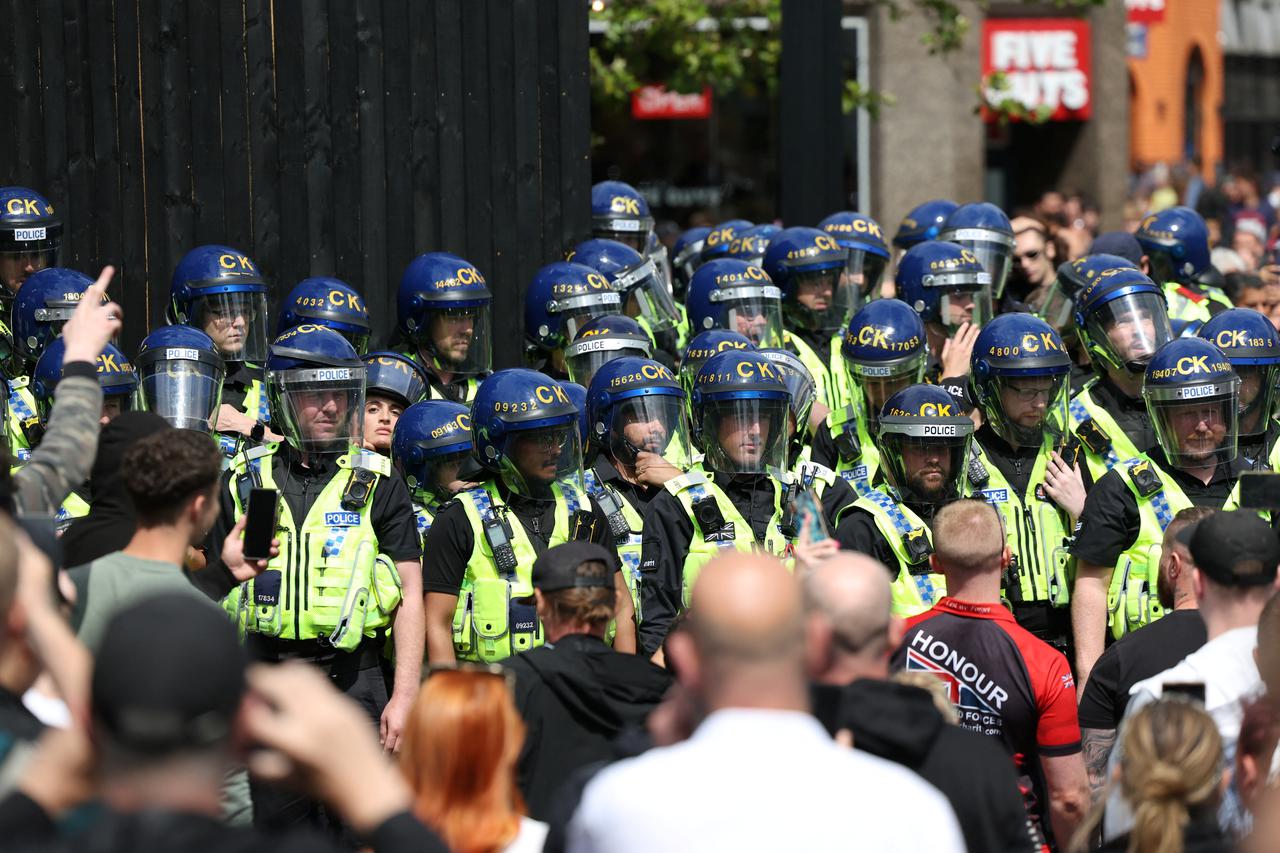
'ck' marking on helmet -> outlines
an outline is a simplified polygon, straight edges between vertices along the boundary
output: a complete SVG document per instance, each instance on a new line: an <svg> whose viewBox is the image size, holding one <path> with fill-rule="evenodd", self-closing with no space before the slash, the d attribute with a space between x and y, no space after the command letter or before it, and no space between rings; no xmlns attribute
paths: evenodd
<svg viewBox="0 0 1280 853"><path fill-rule="evenodd" d="M753 362L745 361L740 363L736 366L736 370L739 376L745 379L751 379L756 378L757 370L761 378L777 379L781 378L776 371L776 366L768 363L761 363L757 364Z"/></svg>
<svg viewBox="0 0 1280 853"><path fill-rule="evenodd" d="M103 353L98 356L97 361L97 373L113 373L130 372L133 370L132 366L129 362L118 360L116 354L112 353Z"/></svg>
<svg viewBox="0 0 1280 853"><path fill-rule="evenodd" d="M948 403L937 403L927 402L920 405L919 416L924 417L953 417L952 404Z"/></svg>
<svg viewBox="0 0 1280 853"><path fill-rule="evenodd" d="M220 255L218 259L219 266L224 269L238 272L242 271L246 271L250 273L257 273L256 269L250 259L244 255L227 253Z"/></svg>
<svg viewBox="0 0 1280 853"><path fill-rule="evenodd" d="M851 222L832 222L824 230L830 233L846 233L869 234L877 238L883 239L881 228L874 222L867 220L855 220ZM904 228L909 220L904 220ZM910 227L914 227L915 223L911 222Z"/></svg>
<svg viewBox="0 0 1280 853"><path fill-rule="evenodd" d="M553 386L539 385L535 390L535 395L539 402L548 405L558 402L569 404L571 402L561 386L557 385Z"/></svg>
<svg viewBox="0 0 1280 853"><path fill-rule="evenodd" d="M434 439L457 432L470 430L470 419L468 413L461 413L452 421L444 424L432 430L429 438Z"/></svg>
<svg viewBox="0 0 1280 853"><path fill-rule="evenodd" d="M8 200L6 207L6 213L12 215L40 215L39 202L37 199L24 198L13 198ZM49 207L47 213L52 214L52 207Z"/></svg>
<svg viewBox="0 0 1280 853"><path fill-rule="evenodd" d="M636 216L640 216L639 204L638 199L624 196L612 196L610 204L610 211L616 213L621 213Z"/></svg>
<svg viewBox="0 0 1280 853"><path fill-rule="evenodd" d="M1058 344L1054 339L1052 333L1047 332L1029 333L1024 335L1022 341L1022 348L1025 353L1038 353L1042 347L1046 350L1060 351Z"/></svg>
<svg viewBox="0 0 1280 853"><path fill-rule="evenodd" d="M665 380L675 382L675 377L664 365L651 364L642 366L639 371L627 375L615 377L610 381L610 388L623 387L642 380Z"/></svg>
<svg viewBox="0 0 1280 853"><path fill-rule="evenodd" d="M359 296L353 293L348 293L341 290L333 289L328 294L328 301L333 307L337 308L350 307L352 310L363 313L364 309Z"/></svg>

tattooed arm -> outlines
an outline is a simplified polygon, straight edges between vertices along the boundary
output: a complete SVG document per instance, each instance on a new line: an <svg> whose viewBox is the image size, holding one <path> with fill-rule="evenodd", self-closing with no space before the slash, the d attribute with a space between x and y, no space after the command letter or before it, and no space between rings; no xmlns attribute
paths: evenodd
<svg viewBox="0 0 1280 853"><path fill-rule="evenodd" d="M1108 780L1107 770L1109 757L1116 741L1117 729L1081 728L1082 752L1085 764L1093 802L1097 803L1101 799Z"/></svg>

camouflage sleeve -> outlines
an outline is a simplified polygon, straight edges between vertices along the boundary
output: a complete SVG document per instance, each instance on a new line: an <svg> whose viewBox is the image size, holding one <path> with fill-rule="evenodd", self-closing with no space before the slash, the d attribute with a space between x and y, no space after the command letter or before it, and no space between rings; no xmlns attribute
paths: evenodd
<svg viewBox="0 0 1280 853"><path fill-rule="evenodd" d="M15 507L19 514L37 515L55 513L74 487L82 483L88 478L97 450L103 394L90 365L85 362L88 371L68 370L55 389L55 400L43 439L26 464L13 475Z"/></svg>

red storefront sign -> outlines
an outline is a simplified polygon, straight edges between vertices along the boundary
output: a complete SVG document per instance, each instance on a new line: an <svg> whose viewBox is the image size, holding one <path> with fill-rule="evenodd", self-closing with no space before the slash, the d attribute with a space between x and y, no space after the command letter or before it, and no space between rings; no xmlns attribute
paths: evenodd
<svg viewBox="0 0 1280 853"><path fill-rule="evenodd" d="M1138 23L1149 24L1162 22L1164 18L1167 0L1125 0L1128 23Z"/></svg>
<svg viewBox="0 0 1280 853"><path fill-rule="evenodd" d="M987 18L983 24L982 67L984 80L994 73L1002 72L1008 84L1007 90L988 89L987 99L990 104L1011 98L1031 109L1046 106L1052 110L1050 121L1087 120L1091 115L1091 47L1089 22L1072 18L1010 19Z"/></svg>
<svg viewBox="0 0 1280 853"><path fill-rule="evenodd" d="M665 119L705 119L711 115L712 99L710 87L706 87L699 93L684 94L670 91L662 84L651 84L643 86L632 92L631 99L633 118L642 120Z"/></svg>

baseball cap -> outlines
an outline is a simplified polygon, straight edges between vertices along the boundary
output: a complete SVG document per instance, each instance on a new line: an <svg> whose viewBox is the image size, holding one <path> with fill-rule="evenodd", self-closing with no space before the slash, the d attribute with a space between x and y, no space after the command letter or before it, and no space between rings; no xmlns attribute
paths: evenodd
<svg viewBox="0 0 1280 853"><path fill-rule="evenodd" d="M151 755L212 746L229 737L245 690L246 657L231 622L215 604L187 595L169 593L148 598L119 611L108 623L98 650L92 681L93 723L122 747Z"/></svg>
<svg viewBox="0 0 1280 853"><path fill-rule="evenodd" d="M1280 563L1280 540L1267 522L1254 512L1243 510L1219 512L1179 531L1175 539L1187 546L1196 567L1212 581L1225 586L1256 586L1274 583Z"/></svg>
<svg viewBox="0 0 1280 853"><path fill-rule="evenodd" d="M537 557L532 568L532 586L544 592L573 588L614 588L613 574L617 569L616 557L602 546L591 542L573 541L548 549ZM591 570L583 572L583 563L598 562L605 564L607 570L604 574Z"/></svg>
<svg viewBox="0 0 1280 853"><path fill-rule="evenodd" d="M1087 254L1109 254L1121 257L1139 266L1144 253L1137 239L1127 231L1112 231L1101 234L1095 238Z"/></svg>

